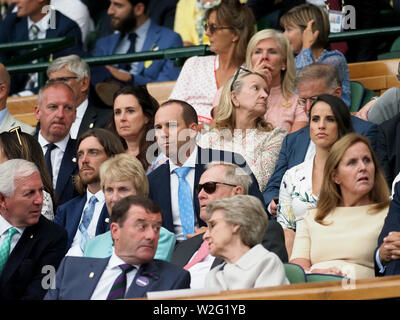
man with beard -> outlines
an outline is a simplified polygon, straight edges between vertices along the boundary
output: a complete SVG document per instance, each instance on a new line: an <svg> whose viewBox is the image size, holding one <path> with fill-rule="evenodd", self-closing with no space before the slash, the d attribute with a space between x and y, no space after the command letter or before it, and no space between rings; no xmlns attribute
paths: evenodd
<svg viewBox="0 0 400 320"><path fill-rule="evenodd" d="M76 162L76 140L72 139L69 134L72 124L76 118L76 100L73 89L66 83L58 81L49 82L39 91L38 100L38 104L35 108L35 114L36 118L40 123L40 129L35 136L42 148L45 158L46 163L53 185L55 192L55 199L57 204L61 204L71 199L77 195L73 185L72 176L77 173L78 169Z"/></svg>
<svg viewBox="0 0 400 320"><path fill-rule="evenodd" d="M79 170L79 174L74 178L75 186L81 195L72 199L59 207L56 212L54 222L62 226L67 230L68 236L68 250L67 255L78 256L82 256L87 241L92 238L109 230L109 215L106 208L104 194L100 185L99 168L103 162L117 154L125 152L121 142L117 136L107 130L99 128L95 128L89 130L79 137L77 144L77 154Z"/></svg>
<svg viewBox="0 0 400 320"><path fill-rule="evenodd" d="M111 26L113 30L117 32L98 40L92 53L93 56L106 56L110 55L159 50L176 47L182 47L182 41L179 35L171 30L157 25L148 18L147 11L150 0L111 0L110 5L107 12L111 19ZM173 60L154 60L120 64L116 66L97 67L92 69L92 83L95 85L100 82L112 79L124 84L145 85L149 82L167 81L176 80L180 72L180 68L175 68ZM100 93L104 90L96 90Z"/></svg>

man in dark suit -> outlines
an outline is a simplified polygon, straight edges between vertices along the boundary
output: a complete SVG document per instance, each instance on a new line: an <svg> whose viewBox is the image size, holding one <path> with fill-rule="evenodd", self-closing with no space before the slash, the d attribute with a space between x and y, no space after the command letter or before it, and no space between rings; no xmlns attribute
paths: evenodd
<svg viewBox="0 0 400 320"><path fill-rule="evenodd" d="M206 170L201 176L197 190L202 189L198 192L198 196L200 207L200 217L203 221L207 222L206 206L212 201L225 198L229 198L235 195L247 195L251 180L250 176L239 167L231 163L213 162L206 166ZM195 258L200 248L203 244L204 229L197 229L198 234L188 239L181 242L176 246L171 259L171 262L191 272L191 288L200 288L204 287L204 281L206 273L212 268L222 263L223 259L215 258L209 254L201 257L200 261L196 263L192 262ZM279 223L273 220L269 220L267 229L262 242L263 246L270 251L278 255L282 262L287 262L288 258L286 250L283 230Z"/></svg>
<svg viewBox="0 0 400 320"><path fill-rule="evenodd" d="M0 42L5 43L10 43L20 41L25 41L39 39L47 39L68 36L72 37L77 40L72 47L61 50L54 53L53 57L56 57L73 53L81 54L82 36L81 31L77 23L68 18L56 10L46 10L46 6L50 6L50 0L15 0L17 12L13 12L8 15L4 21L0 33ZM12 77L11 93L13 94L25 90L29 90L35 93L38 91L37 74L19 75ZM14 56L28 52L26 51L0 53L0 61L4 61Z"/></svg>
<svg viewBox="0 0 400 320"><path fill-rule="evenodd" d="M384 171L389 187L392 187L393 182L395 178L400 172L400 113L393 118L385 121L378 126L377 145L376 153L382 167Z"/></svg>
<svg viewBox="0 0 400 320"><path fill-rule="evenodd" d="M395 190L392 201L390 205L388 214L385 220L384 225L378 239L378 246L375 252L375 272L376 276L381 276L400 275L400 183L395 183Z"/></svg>
<svg viewBox="0 0 400 320"><path fill-rule="evenodd" d="M48 170L52 180L55 192L56 203L59 205L73 198L77 194L73 184L73 175L77 173L78 169L76 161L76 140L71 138L69 132L72 124L75 120L76 116L76 101L73 89L65 82L56 81L47 83L39 92L38 100L38 104L35 108L36 119L40 122L40 130L35 136L40 144L44 153Z"/></svg>
<svg viewBox="0 0 400 320"><path fill-rule="evenodd" d="M33 300L42 299L46 292L46 281L45 276L49 275L47 270L56 270L66 251L67 237L65 230L41 215L41 210L43 202L43 186L38 169L33 163L20 159L13 159L0 164L0 300L16 300L20 299Z"/></svg>
<svg viewBox="0 0 400 320"><path fill-rule="evenodd" d="M56 276L56 288L49 290L45 298L51 300L89 300L104 300L145 297L147 292L154 291L189 288L190 282L190 273L170 263L159 260L154 260L154 255L156 251L162 220L160 208L150 199L139 196L128 196L117 202L112 210L110 230L114 243L114 251L110 258L66 257L62 262Z"/></svg>
<svg viewBox="0 0 400 320"><path fill-rule="evenodd" d="M307 159L312 158L315 154L315 147L310 138L309 125L299 130L288 135L284 138L274 172L270 179L264 192L264 200L268 207L268 211L275 216L277 212L277 204L274 199L278 198L280 186L283 176L288 169L303 162ZM299 104L304 105L307 115L312 103L319 94L329 94L334 95L340 98L342 94L341 80L337 71L333 65L327 65L319 63L314 63L302 69L297 75L295 83L298 91L299 99ZM377 125L351 115L352 122L355 132L368 137L374 150L376 150L376 145Z"/></svg>
<svg viewBox="0 0 400 320"><path fill-rule="evenodd" d="M177 100L169 100L160 106L155 116L154 126L157 143L160 149L169 159L148 175L150 190L149 197L155 201L161 208L163 216L163 227L176 234L178 241L184 240L188 234L194 233L194 226L206 226L199 216L200 207L198 199L194 194L194 189L205 169L206 164L213 161L222 161L234 163L245 169L247 173L251 175L252 181L248 194L256 196L263 202L262 196L257 181L243 157L238 154L224 151L209 149L202 149L196 145L196 138L198 131L197 113L191 105L183 101ZM180 170L185 170L185 177L180 177ZM182 217L185 223L182 224Z"/></svg>
<svg viewBox="0 0 400 320"><path fill-rule="evenodd" d="M111 0L108 10L108 14L111 18L111 28L117 32L98 40L92 53L93 56L102 56L147 51L153 51L182 46L182 41L179 35L171 30L157 25L148 18L146 12L149 2L148 0ZM154 60L123 64L116 66L97 67L92 69L92 83L95 85L100 82L112 79L125 83L137 85L145 85L149 82L169 81L176 80L180 72L180 68L175 67L173 60Z"/></svg>
<svg viewBox="0 0 400 320"><path fill-rule="evenodd" d="M77 154L79 170L79 174L75 177L75 186L81 195L74 198L58 207L55 215L54 222L65 228L68 234L68 251L67 255L82 256L87 241L92 238L109 230L109 214L106 207L104 194L100 185L100 180L99 171L101 164L114 155L125 152L119 138L109 131L101 128L95 128L87 131L77 140Z"/></svg>
<svg viewBox="0 0 400 320"><path fill-rule="evenodd" d="M89 94L90 84L90 69L87 63L77 55L70 55L55 59L49 66L47 70L47 75L50 81L64 81L70 85L73 88L75 95L77 107L77 114L76 119L71 126L70 133L72 139L76 139L87 130L93 128L104 128L108 125L112 118L112 108L99 108L93 103L94 98L93 96L94 92L90 92L92 95Z"/></svg>

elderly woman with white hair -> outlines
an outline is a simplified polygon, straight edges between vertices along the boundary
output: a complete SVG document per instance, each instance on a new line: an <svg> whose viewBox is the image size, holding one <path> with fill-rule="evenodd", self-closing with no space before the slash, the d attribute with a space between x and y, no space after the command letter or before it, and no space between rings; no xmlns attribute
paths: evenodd
<svg viewBox="0 0 400 320"><path fill-rule="evenodd" d="M268 222L268 217L260 201L256 197L245 195L237 195L232 197L214 201L208 204L206 208L208 217L208 228L203 239L209 242L209 247L211 255L224 259L224 263L212 269L206 276L205 287L223 290L230 290L274 286L289 284L285 272L283 264L277 255L264 248L261 244Z"/></svg>

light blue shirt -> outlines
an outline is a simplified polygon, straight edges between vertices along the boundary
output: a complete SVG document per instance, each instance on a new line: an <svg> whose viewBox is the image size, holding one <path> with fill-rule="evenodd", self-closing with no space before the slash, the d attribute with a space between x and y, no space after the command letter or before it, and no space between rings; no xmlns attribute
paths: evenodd
<svg viewBox="0 0 400 320"><path fill-rule="evenodd" d="M4 110L0 110L0 125L2 124L4 120L8 113L8 112L7 108L2 109Z"/></svg>

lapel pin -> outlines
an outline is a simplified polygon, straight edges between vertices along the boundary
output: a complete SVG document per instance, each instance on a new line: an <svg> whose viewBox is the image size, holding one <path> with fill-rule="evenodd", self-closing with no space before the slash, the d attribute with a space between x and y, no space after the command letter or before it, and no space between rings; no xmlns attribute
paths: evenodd
<svg viewBox="0 0 400 320"><path fill-rule="evenodd" d="M110 221L109 217L108 219L107 217L105 220L106 223L109 223Z"/></svg>
<svg viewBox="0 0 400 320"><path fill-rule="evenodd" d="M77 161L78 160L74 157L73 159L72 157L72 162L76 163Z"/></svg>
<svg viewBox="0 0 400 320"><path fill-rule="evenodd" d="M94 126L94 124L92 123L90 123L89 127L91 130Z"/></svg>
<svg viewBox="0 0 400 320"><path fill-rule="evenodd" d="M94 273L92 271L89 275L89 278L93 278L94 277Z"/></svg>
<svg viewBox="0 0 400 320"><path fill-rule="evenodd" d="M143 287L147 286L149 283L149 279L147 277L141 276L137 278L136 283L138 286Z"/></svg>

